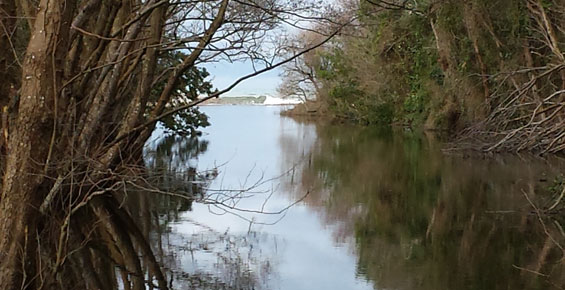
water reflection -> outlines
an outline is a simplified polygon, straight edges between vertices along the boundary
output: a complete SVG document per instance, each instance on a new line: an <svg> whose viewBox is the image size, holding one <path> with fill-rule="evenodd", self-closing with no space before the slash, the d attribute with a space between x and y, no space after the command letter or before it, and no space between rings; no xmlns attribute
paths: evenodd
<svg viewBox="0 0 565 290"><path fill-rule="evenodd" d="M303 168L302 185L306 188L319 188L306 201L315 209L322 212L326 222L339 225L336 235L345 238L353 235L358 258L358 272L374 283L375 289L547 289L551 287L562 287L565 282L562 245L565 237L557 225L563 224L563 214L544 219L547 226L547 235L522 191L537 202L547 199L548 178L558 175L562 163L556 160L546 162L532 158L502 157L484 159L444 156L433 137L427 138L408 132L393 133L389 131L323 125L317 127L318 138L309 164Z"/></svg>
<svg viewBox="0 0 565 290"><path fill-rule="evenodd" d="M273 225L265 225L280 219L281 215L266 215L255 211L277 212L297 200L287 194L287 180L292 185L292 175L298 182L301 171L289 171L293 166L303 163L315 139L314 125L300 124L289 119L281 119L278 113L281 108L269 107L205 107L205 112L209 114L212 126L204 130L204 138L209 141L207 151L197 156L197 172L203 172L221 165L218 169L219 176L206 186L208 195L216 195L223 191L229 194L262 180L250 195L244 194L237 202L238 207L249 211L227 211L238 215L228 214L209 205L194 202L190 211L178 213L179 220L172 222L158 235L162 241L165 256L169 253L172 258L166 261L168 276L177 282L177 288L196 287L203 289L227 288L232 289L371 289L371 285L355 275L355 256L347 247L336 247L331 236L332 229L321 223L317 214L304 205L294 205L284 219ZM287 152L281 152L281 141L290 145ZM194 282L196 276L198 281L204 279L208 282ZM221 286L214 286L215 281L220 281Z"/></svg>
<svg viewBox="0 0 565 290"><path fill-rule="evenodd" d="M544 228L526 196L542 210L551 207L556 196L547 190L552 186L564 167L561 160L555 157L545 161L531 157L503 156L484 158L461 156L447 156L440 151L441 144L435 137L404 131L397 132L299 121L277 116L278 109L259 107L229 107L205 107L213 124L202 139L164 138L150 149L146 158L150 181L162 191L157 194L143 193L129 199L130 212L135 213L166 271L167 280L173 289L540 289L565 287L565 273L562 247L565 243L565 234L559 226L565 225L563 208L555 207L550 215L543 215ZM247 222L279 218L244 212L246 219L210 211L209 206L195 202L185 196L201 196L244 187L247 180L276 178L255 189L268 195L257 194L238 203L242 208L277 211L310 192L304 202L293 207L283 220L270 227ZM182 193L183 198L161 192Z"/></svg>
<svg viewBox="0 0 565 290"><path fill-rule="evenodd" d="M247 236L243 238L231 235L227 232L219 232L207 226L205 221L188 220L181 217L184 212L191 211L194 200L200 200L205 196L211 181L217 176L217 170L197 171L195 166L198 156L207 151L208 141L193 137L181 137L167 136L159 138L148 144L148 148L145 153L145 162L147 169L147 189L136 188L130 192L127 205L129 211L136 214L135 218L148 239L164 270L168 286L173 289L261 289L261 278L256 271L251 271L250 265L256 263L256 255L249 250L261 240L261 236ZM204 271L198 265L210 262L215 272ZM179 224L194 229L193 233L179 232ZM266 272L270 271L267 260L262 269ZM145 269L148 277L152 276L151 269Z"/></svg>

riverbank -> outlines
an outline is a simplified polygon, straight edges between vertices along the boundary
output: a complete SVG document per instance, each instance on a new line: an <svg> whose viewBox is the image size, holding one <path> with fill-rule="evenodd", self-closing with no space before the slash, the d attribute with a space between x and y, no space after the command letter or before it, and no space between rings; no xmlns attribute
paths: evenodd
<svg viewBox="0 0 565 290"><path fill-rule="evenodd" d="M338 115L329 110L326 105L321 102L312 101L308 101L303 103L297 104L290 108L285 110L282 110L280 114L283 116L300 119L306 119L312 121L321 121L335 123L349 123L356 124L362 127L382 127L407 128L435 132L449 132L449 130L445 130L438 128L428 126L411 124L403 122L368 123L362 120L358 120L353 116Z"/></svg>
<svg viewBox="0 0 565 290"><path fill-rule="evenodd" d="M306 94L326 103L329 112L342 118L363 124L402 124L409 127L448 130L483 152L533 152L537 154L565 153L565 70L565 59L561 46L565 39L565 25L562 20L565 7L560 1L494 1L470 0L466 1L409 1L410 5L390 6L383 1L362 1L343 10L343 14L362 15L354 27L348 27L328 45L319 48L285 68L281 89L289 94ZM305 47L315 36L305 32L296 38L296 42ZM288 114L305 114L298 109ZM326 27L315 27L322 31Z"/></svg>
<svg viewBox="0 0 565 290"><path fill-rule="evenodd" d="M294 116L305 116L309 117L318 118L322 117L327 112L323 111L323 110L320 104L315 102L308 101L303 103L297 104L293 107L289 109L281 111L281 115L293 117Z"/></svg>

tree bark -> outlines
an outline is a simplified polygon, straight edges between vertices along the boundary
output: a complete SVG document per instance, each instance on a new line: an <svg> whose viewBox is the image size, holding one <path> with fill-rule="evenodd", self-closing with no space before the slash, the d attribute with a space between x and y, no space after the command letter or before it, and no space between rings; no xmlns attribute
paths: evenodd
<svg viewBox="0 0 565 290"><path fill-rule="evenodd" d="M43 165L46 161L51 131L52 117L47 107L54 102L53 88L55 81L55 77L52 73L53 52L56 42L56 32L57 24L61 21L62 9L59 0L41 0L35 23L24 61L22 85L20 89L20 99L16 122L9 139L5 173L3 179L2 197L0 203L0 231L2 235L0 242L0 289L20 289L21 285L26 285L32 277L24 277L25 269L32 268L35 260L35 249L26 246L30 239L31 234L36 232L38 223L38 209L45 192Z"/></svg>

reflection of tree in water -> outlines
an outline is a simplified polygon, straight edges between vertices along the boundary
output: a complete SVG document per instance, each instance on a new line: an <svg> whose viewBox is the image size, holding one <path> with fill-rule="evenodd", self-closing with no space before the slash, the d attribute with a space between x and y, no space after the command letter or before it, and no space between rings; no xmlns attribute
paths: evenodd
<svg viewBox="0 0 565 290"><path fill-rule="evenodd" d="M229 232L219 233L195 221L183 221L200 230L188 237L182 237L175 233L170 233L168 238L176 240L167 245L169 253L173 256L171 260L179 261L184 265L175 265L174 261L170 264L174 266L168 271L171 277L170 281L179 289L188 286L192 289L268 289L268 283L272 275L272 265L270 261L262 257L258 245L264 242L264 237L255 233L250 234L243 237L230 234ZM206 269L198 267L200 260L211 262L212 267ZM182 269L188 264L195 266L189 272Z"/></svg>
<svg viewBox="0 0 565 290"><path fill-rule="evenodd" d="M154 196L159 198L158 202L167 202L159 210L166 211L174 209L179 212L190 210L193 197L204 194L206 185L217 175L216 171L198 173L195 167L194 161L199 154L203 153L207 150L208 144L208 140L200 140L195 137L188 137L168 136L161 139L154 149L145 154L145 162L148 172L148 183L155 186L165 194L154 194ZM178 208L169 204L172 193L178 195L182 198L173 198L172 201L180 203Z"/></svg>
<svg viewBox="0 0 565 290"><path fill-rule="evenodd" d="M546 219L546 224L551 237L545 234L533 210L520 191L524 190L535 200L540 200L548 184L539 182L542 174L555 175L558 169L534 160L521 161L517 158L475 159L444 156L429 139L419 138L410 133L397 133L326 126L318 129L319 138L312 155L311 163L305 166L302 178L303 187L321 189L311 193L307 201L310 205L323 207L327 220L344 225L342 235L355 235L358 257L358 272L375 283L376 289L544 289L565 284L565 270L561 245L565 245L565 237L554 221L564 224L562 219ZM551 239L557 239L559 246Z"/></svg>
<svg viewBox="0 0 565 290"><path fill-rule="evenodd" d="M162 139L144 155L148 175L141 186L134 186L129 192L126 206L149 241L164 270L169 286L174 289L261 289L261 275L269 275L270 271L268 261L261 261L254 252L247 250L259 242L252 236L238 237L225 233L219 233L198 222L179 218L182 213L191 210L193 200L205 194L209 184L217 175L217 171L197 172L194 162L198 155L207 151L208 141L192 137L181 137L169 136ZM186 261L187 256L192 259L196 256L204 255L206 259L215 259L213 274L197 269L187 269L187 264L194 262ZM180 222L201 232L189 237L171 230L172 226ZM151 268L144 271L148 277L152 277ZM259 265L260 271L252 270L254 265Z"/></svg>

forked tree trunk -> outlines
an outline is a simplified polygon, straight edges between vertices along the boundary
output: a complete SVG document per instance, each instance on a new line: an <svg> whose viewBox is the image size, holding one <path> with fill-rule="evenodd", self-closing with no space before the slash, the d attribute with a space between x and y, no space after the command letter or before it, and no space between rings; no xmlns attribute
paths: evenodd
<svg viewBox="0 0 565 290"><path fill-rule="evenodd" d="M119 11L117 19L106 19L106 12L98 18L107 20L106 29L96 24L94 30L103 35L111 32L112 38L102 39L98 36L85 37L77 32L90 33L79 28L89 22L92 30L92 16L99 14L94 8L101 0L91 0L81 3L80 9L76 11L75 2L60 0L41 0L30 31L30 39L22 64L19 106L12 124L4 167L0 210L0 289L36 289L54 281L59 274L69 272L62 268L68 257L66 235L72 234L71 217L92 198L90 193L109 184L107 172L119 169L119 161L140 158L139 154L155 123L148 123L140 134L129 136L128 132L144 123L146 106L156 81L154 73L168 1L146 1L139 11L133 11L129 1L103 1L107 11ZM203 32L197 46L170 75L151 117L161 115L178 85L178 80L187 70L191 69L224 20L229 0L218 1L216 17ZM144 288L132 239L142 246L143 252L151 252L150 248L130 229L122 233L121 240L126 241L123 261L128 261L128 269L136 273L132 280L133 289ZM80 207L51 213L42 220L41 215L47 213L55 200L66 200ZM162 289L167 288L157 263L153 258L151 268ZM88 183L80 185L63 179L79 175ZM53 254L53 269L39 262ZM53 240L40 241L41 235L57 237ZM93 263L83 257L66 264L81 262ZM47 268L51 277L39 277ZM140 75L139 84L131 83L133 78ZM96 285L96 277L85 284ZM81 169L78 175L72 170L73 166ZM16 16L15 3L11 3L12 12ZM138 62L142 68L139 74L133 73L138 70ZM135 93L133 97L128 94L128 89ZM46 246L49 253L40 250ZM119 139L112 143L110 137ZM0 37L7 39L4 32ZM127 39L114 41L120 37Z"/></svg>
<svg viewBox="0 0 565 290"><path fill-rule="evenodd" d="M226 39L236 37L236 43L254 40L271 26L272 14L270 0L261 7L238 1L220 0L169 1L165 0L40 0L37 10L29 0L6 0L0 3L1 12L15 19L24 19L30 23L29 40L21 68L21 81L14 81L19 87L19 100L10 128L7 145L0 144L5 161L0 159L2 184L0 200L0 289L42 289L80 287L116 287L113 265L122 268L124 288L143 289L147 283L140 272L145 267L150 270L149 280L157 280L161 290L167 288L160 266L149 245L126 212L100 200L115 198L116 190L124 190L127 183L138 180L127 175L139 164L144 144L151 134L157 120L194 106L199 100L170 109L171 99L178 95L179 86L190 86L185 82L205 51L217 56L225 51L229 55L240 48L231 45L220 52L215 51L226 44ZM191 26L190 37L170 40L163 35L175 24L184 29ZM321 45L335 35L336 31L326 40L283 61L242 78L238 82L275 68ZM183 52L174 55L176 64L163 69L161 60L167 60L170 45ZM81 275L72 265L82 265L86 269L104 268L103 274L91 273ZM0 54L7 50L5 31L0 33ZM95 258L95 251L112 254L115 258L107 260ZM256 11L243 20L236 12L243 9ZM7 94L0 91L0 105L4 105ZM214 94L210 98L231 90L235 85ZM4 56L0 56L0 70L6 64ZM147 265L141 264L139 254L145 257ZM66 281L64 275L75 275ZM0 16L1 24L9 23ZM246 31L240 35L233 30ZM6 73L0 71L0 79Z"/></svg>

